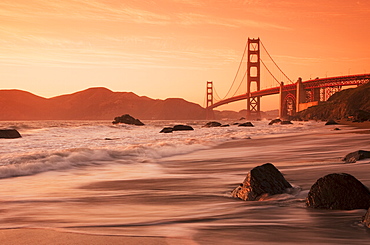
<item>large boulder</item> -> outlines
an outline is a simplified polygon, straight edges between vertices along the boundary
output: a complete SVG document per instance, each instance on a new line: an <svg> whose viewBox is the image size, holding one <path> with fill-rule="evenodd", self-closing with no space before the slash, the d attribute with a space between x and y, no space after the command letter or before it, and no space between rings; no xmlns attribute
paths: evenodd
<svg viewBox="0 0 370 245"><path fill-rule="evenodd" d="M363 218L363 222L366 227L370 228L370 207L367 212Z"/></svg>
<svg viewBox="0 0 370 245"><path fill-rule="evenodd" d="M202 127L218 127L222 126L222 124L218 122L214 121L212 121L207 123Z"/></svg>
<svg viewBox="0 0 370 245"><path fill-rule="evenodd" d="M238 124L238 127L254 127L254 126L251 122L248 122L244 123Z"/></svg>
<svg viewBox="0 0 370 245"><path fill-rule="evenodd" d="M18 138L22 137L19 132L15 129L0 129L0 138L5 138L9 139Z"/></svg>
<svg viewBox="0 0 370 245"><path fill-rule="evenodd" d="M260 166L253 168L247 175L245 179L242 184L233 190L232 196L246 201L251 201L258 200L261 196L270 195L281 194L286 192L288 188L293 188L290 184L284 177L281 173L272 163L267 163Z"/></svg>
<svg viewBox="0 0 370 245"><path fill-rule="evenodd" d="M343 161L345 161L345 163L355 163L356 161L368 158L370 158L370 151L359 150L354 152L353 152L346 155L342 160Z"/></svg>
<svg viewBox="0 0 370 245"><path fill-rule="evenodd" d="M356 209L368 209L370 206L370 192L368 188L364 186L361 182L351 175L344 173L334 173L325 176L317 180L315 184L311 188L306 199L306 205L309 207L321 209L349 210Z"/></svg>
<svg viewBox="0 0 370 245"><path fill-rule="evenodd" d="M113 122L111 123L115 124L122 123L126 124L135 125L141 126L145 124L143 123L138 119L133 118L133 117L128 114L124 114L126 115L123 115L119 117L115 117Z"/></svg>

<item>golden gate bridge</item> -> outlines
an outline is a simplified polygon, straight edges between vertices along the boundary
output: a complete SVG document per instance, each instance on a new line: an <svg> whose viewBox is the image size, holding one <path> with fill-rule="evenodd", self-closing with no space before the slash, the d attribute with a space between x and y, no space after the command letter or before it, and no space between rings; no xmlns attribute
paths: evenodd
<svg viewBox="0 0 370 245"><path fill-rule="evenodd" d="M255 39L248 38L248 41L246 45L234 79L226 95L222 99L218 94L214 86L212 81L207 81L206 92L206 104L207 118L213 118L213 109L219 106L242 100L247 100L247 113L246 117L249 119L255 119L260 118L261 106L261 98L264 96L279 94L280 99L279 106L279 117L286 119L298 112L311 106L316 105L321 101L325 101L334 93L341 90L343 86L360 85L370 81L370 74L363 74L322 78L311 79L303 82L300 77L295 83L283 72L273 59L259 38ZM261 64L265 71L269 76L264 79L264 88L261 88ZM261 50L267 54L268 60L264 62L261 57ZM246 83L246 91L241 91L242 85ZM246 70L242 72L246 58ZM266 66L269 61L272 66ZM239 84L236 82L240 79Z"/></svg>

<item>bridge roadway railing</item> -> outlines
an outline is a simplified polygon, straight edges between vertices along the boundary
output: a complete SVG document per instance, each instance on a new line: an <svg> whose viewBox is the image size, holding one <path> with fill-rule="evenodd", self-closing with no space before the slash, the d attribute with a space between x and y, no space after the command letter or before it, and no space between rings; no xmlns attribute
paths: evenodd
<svg viewBox="0 0 370 245"><path fill-rule="evenodd" d="M320 78L306 81L302 82L304 89L324 88L328 87L341 86L360 85L366 83L370 81L370 74L362 74L360 75L352 75L335 77L325 78Z"/></svg>
<svg viewBox="0 0 370 245"><path fill-rule="evenodd" d="M362 74L358 75L353 75L334 77L324 78L320 78L304 81L302 83L304 89L307 90L317 88L323 88L339 86L343 86L358 85L370 82L370 74ZM279 87L275 87L261 90L252 92L250 94L244 94L225 99L217 102L206 108L208 109L212 109L217 107L223 105L234 102L247 99L251 97L259 97L276 94L280 94L280 85ZM291 91L295 91L297 87L296 84L288 84L283 86L283 91L286 92Z"/></svg>

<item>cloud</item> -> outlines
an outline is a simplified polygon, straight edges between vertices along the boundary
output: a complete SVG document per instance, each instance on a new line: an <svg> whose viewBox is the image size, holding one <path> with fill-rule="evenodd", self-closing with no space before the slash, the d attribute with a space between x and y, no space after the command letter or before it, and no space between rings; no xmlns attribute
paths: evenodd
<svg viewBox="0 0 370 245"><path fill-rule="evenodd" d="M182 25L215 25L228 27L235 28L243 28L248 27L257 28L272 29L291 30L288 27L270 23L266 22L253 20L249 19L237 19L233 18L217 17L203 14L187 13L181 13L177 15L178 23Z"/></svg>
<svg viewBox="0 0 370 245"><path fill-rule="evenodd" d="M135 6L126 4L109 4L105 2L97 0L77 0L55 1L44 0L26 1L15 0L10 2L0 2L0 16L17 19L19 21L27 19L28 20L50 19L62 21L68 19L96 22L97 21L109 21L131 23L142 24L165 25L170 25L174 24L181 25L215 25L231 27L249 27L268 28L287 29L286 27L266 22L243 18L228 18L217 15L203 12L212 5L205 5L203 1L189 0L173 0L174 3L183 3L195 6L197 7L191 11L185 9L181 11L160 13L154 8L149 10L144 9L145 1L141 2L141 5L136 4Z"/></svg>
<svg viewBox="0 0 370 245"><path fill-rule="evenodd" d="M134 8L127 5L120 5L112 6L101 1L93 0L80 0L52 1L46 0L26 1L15 1L9 2L0 2L0 16L17 19L21 18L32 19L55 19L60 20L71 19L75 19L95 21L122 21L130 23L159 24L166 24L169 20L168 16L145 10L138 8Z"/></svg>
<svg viewBox="0 0 370 245"><path fill-rule="evenodd" d="M41 0L28 1L24 0L15 0L13 1L0 1L0 60L1 64L34 65L73 67L96 67L100 66L119 67L182 67L186 69L201 69L198 67L216 67L239 58L231 48L208 48L193 42L192 44L182 41L180 37L171 37L171 31L177 31L178 27L199 26L206 29L211 25L220 27L237 28L244 28L248 27L272 29L287 29L286 27L266 22L234 17L204 11L204 8L212 2L192 0L171 0L172 4L184 4L193 6L189 9L178 8L175 12L160 11L160 7L148 11L148 1L131 1L132 5L128 5L126 1L72 0L59 1ZM142 24L142 32L136 31L138 24ZM200 33L196 33L192 40L199 39ZM168 32L162 31L165 25L169 25ZM162 5L169 0L159 0ZM162 30L156 35L156 27ZM132 29L131 33L126 32L125 28ZM132 22L133 26L127 25ZM94 26L99 23L99 27ZM148 29L153 31L148 33Z"/></svg>

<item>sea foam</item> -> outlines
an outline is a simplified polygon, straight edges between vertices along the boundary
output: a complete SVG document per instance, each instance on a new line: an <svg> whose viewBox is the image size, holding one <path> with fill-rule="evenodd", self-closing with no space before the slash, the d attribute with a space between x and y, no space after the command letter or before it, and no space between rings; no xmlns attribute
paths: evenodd
<svg viewBox="0 0 370 245"><path fill-rule="evenodd" d="M104 121L90 122L68 121L39 121L35 122L7 122L3 124L9 127L18 128L23 137L16 140L0 140L0 178L4 178L25 175L31 175L47 171L66 170L97 165L102 165L118 163L123 164L128 164L144 162L154 162L160 158L184 154L208 148L226 141L257 137L274 134L280 135L308 131L315 127L320 128L319 124L314 122L296 123L292 125L268 125L267 121L252 122L256 125L250 128L233 126L221 128L202 128L203 122L193 122L194 131L175 132L171 134L159 134L160 129L164 126L173 124L177 122L163 121L148 122L146 126L139 127L130 125L124 125L112 126L110 122Z"/></svg>

